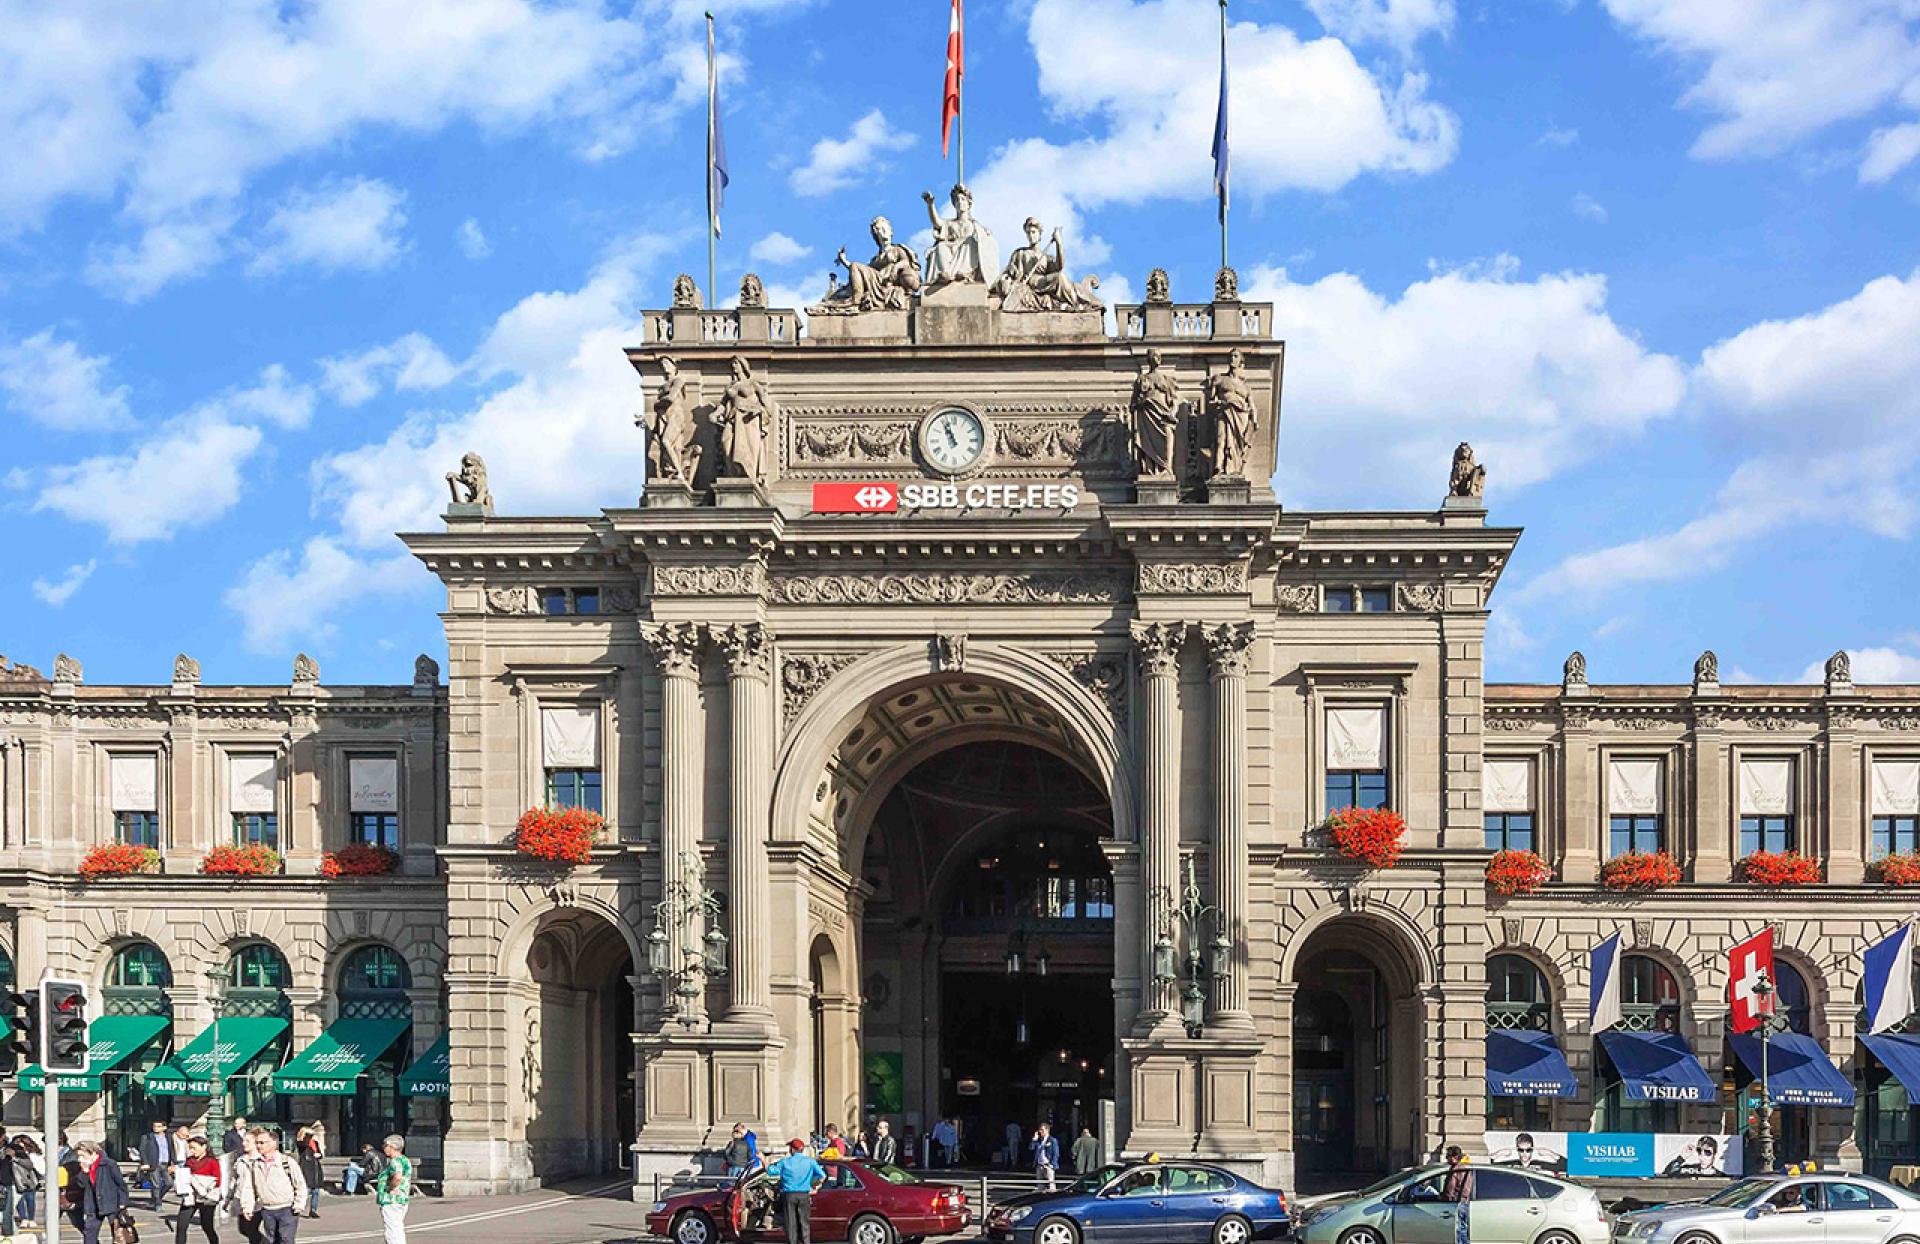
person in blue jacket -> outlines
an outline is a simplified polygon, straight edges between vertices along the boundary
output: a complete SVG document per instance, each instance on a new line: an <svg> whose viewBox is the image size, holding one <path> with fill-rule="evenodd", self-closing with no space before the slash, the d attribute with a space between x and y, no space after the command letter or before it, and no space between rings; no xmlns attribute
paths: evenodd
<svg viewBox="0 0 1920 1244"><path fill-rule="evenodd" d="M1044 1182L1049 1191L1055 1190L1057 1170L1060 1164L1060 1148L1058 1139L1051 1135L1050 1125L1042 1122L1028 1143L1037 1182Z"/></svg>
<svg viewBox="0 0 1920 1244"><path fill-rule="evenodd" d="M795 1138L789 1141L789 1155L769 1168L778 1180L781 1196L783 1231L787 1244L812 1244L811 1223L811 1197L827 1177L825 1169L813 1155L803 1140Z"/></svg>

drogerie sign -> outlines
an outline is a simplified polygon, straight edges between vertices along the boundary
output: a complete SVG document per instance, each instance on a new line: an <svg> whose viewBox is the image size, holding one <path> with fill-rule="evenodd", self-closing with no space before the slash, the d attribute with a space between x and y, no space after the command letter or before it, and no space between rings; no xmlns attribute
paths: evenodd
<svg viewBox="0 0 1920 1244"><path fill-rule="evenodd" d="M897 483L890 481L814 483L812 510L816 513L896 513L902 510L941 509L1073 509L1081 497L1078 483Z"/></svg>

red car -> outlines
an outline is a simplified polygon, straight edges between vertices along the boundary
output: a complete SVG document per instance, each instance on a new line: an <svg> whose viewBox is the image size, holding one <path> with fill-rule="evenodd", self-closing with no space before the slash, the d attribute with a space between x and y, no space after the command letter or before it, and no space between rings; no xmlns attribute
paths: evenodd
<svg viewBox="0 0 1920 1244"><path fill-rule="evenodd" d="M900 1167L856 1159L823 1161L828 1177L813 1198L811 1219L813 1236L816 1241L849 1241L853 1244L914 1244L925 1236L959 1232L970 1220L966 1197L957 1186L924 1182ZM721 1241L784 1241L775 1179L763 1171L746 1174L730 1185L682 1192L656 1202L646 1220L648 1233L669 1238L677 1244L717 1244Z"/></svg>

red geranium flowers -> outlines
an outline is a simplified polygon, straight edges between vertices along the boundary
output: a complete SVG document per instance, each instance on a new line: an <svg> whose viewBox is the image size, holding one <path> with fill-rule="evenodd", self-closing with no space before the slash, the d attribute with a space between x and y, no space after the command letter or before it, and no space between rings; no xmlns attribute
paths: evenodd
<svg viewBox="0 0 1920 1244"><path fill-rule="evenodd" d="M1377 869L1390 868L1396 863L1402 851L1406 826L1403 817L1389 809L1364 809L1349 807L1331 813L1326 824L1332 844L1342 855Z"/></svg>
<svg viewBox="0 0 1920 1244"><path fill-rule="evenodd" d="M517 823L514 845L517 852L528 857L557 863L584 864L590 862L592 847L605 827L603 816L585 809L536 807L526 811Z"/></svg>

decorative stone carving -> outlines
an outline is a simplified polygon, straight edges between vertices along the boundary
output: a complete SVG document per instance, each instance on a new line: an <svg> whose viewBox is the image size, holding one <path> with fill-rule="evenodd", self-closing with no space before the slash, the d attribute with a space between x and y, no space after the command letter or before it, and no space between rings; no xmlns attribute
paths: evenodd
<svg viewBox="0 0 1920 1244"><path fill-rule="evenodd" d="M928 253L925 266L925 282L930 288L954 281L986 283L1000 268L998 247L990 231L972 215L972 197L965 184L956 184L949 193L955 216L943 220L938 214L931 191L922 194L935 240Z"/></svg>
<svg viewBox="0 0 1920 1244"><path fill-rule="evenodd" d="M1244 591L1246 580L1246 563L1237 561L1225 563L1170 563L1144 562L1139 565L1138 588L1143 593L1170 594L1217 594Z"/></svg>
<svg viewBox="0 0 1920 1244"><path fill-rule="evenodd" d="M1045 654L1104 704L1118 726L1124 728L1127 717L1127 667L1125 659L1119 655L1063 652Z"/></svg>
<svg viewBox="0 0 1920 1244"><path fill-rule="evenodd" d="M1215 675L1244 677L1248 670L1250 652L1255 636L1255 624L1250 621L1204 624L1201 631L1206 647L1210 672Z"/></svg>
<svg viewBox="0 0 1920 1244"><path fill-rule="evenodd" d="M199 661L183 653L176 656L173 668L172 682L177 685L186 684L197 685L201 679L201 669Z"/></svg>
<svg viewBox="0 0 1920 1244"><path fill-rule="evenodd" d="M53 666L53 680L58 683L78 685L84 681L83 668L79 661L63 652L56 656Z"/></svg>
<svg viewBox="0 0 1920 1244"><path fill-rule="evenodd" d="M739 308L744 309L765 309L767 304L765 287L756 273L748 272L742 278L739 295Z"/></svg>
<svg viewBox="0 0 1920 1244"><path fill-rule="evenodd" d="M721 430L727 475L763 483L769 476L770 461L769 442L779 411L764 382L753 375L750 363L745 357L736 355L732 360L732 380L722 397L714 417Z"/></svg>
<svg viewBox="0 0 1920 1244"><path fill-rule="evenodd" d="M1130 629L1138 651L1143 669L1150 674L1174 675L1178 673L1179 656L1187 634L1186 624L1173 622L1146 622L1134 621Z"/></svg>
<svg viewBox="0 0 1920 1244"><path fill-rule="evenodd" d="M1169 275L1164 268L1156 267L1149 272L1146 281L1146 291L1144 300L1145 304L1162 305L1171 304Z"/></svg>
<svg viewBox="0 0 1920 1244"><path fill-rule="evenodd" d="M1852 684L1850 653L1844 650L1838 650L1825 662L1825 686L1830 690Z"/></svg>
<svg viewBox="0 0 1920 1244"><path fill-rule="evenodd" d="M810 700L835 674L858 659L861 654L854 652L783 652L780 661L783 724L790 724Z"/></svg>
<svg viewBox="0 0 1920 1244"><path fill-rule="evenodd" d="M1251 388L1245 377L1245 361L1243 352L1237 348L1230 353L1227 370L1208 377L1205 389L1205 407L1213 422L1215 478L1244 478L1252 436L1257 429L1258 421Z"/></svg>
<svg viewBox="0 0 1920 1244"><path fill-rule="evenodd" d="M702 304L701 294L693 277L689 274L681 273L675 277L672 287L672 308L677 309L699 309Z"/></svg>
<svg viewBox="0 0 1920 1244"><path fill-rule="evenodd" d="M1513 917L1503 917L1502 922L1503 944L1509 946L1524 947L1522 921Z"/></svg>
<svg viewBox="0 0 1920 1244"><path fill-rule="evenodd" d="M1529 717L1510 715L1489 715L1484 722L1485 728L1491 732L1519 732L1527 730L1540 723Z"/></svg>
<svg viewBox="0 0 1920 1244"><path fill-rule="evenodd" d="M1583 653L1577 650L1569 654L1563 666L1563 689L1579 688L1584 689L1587 684L1587 661Z"/></svg>
<svg viewBox="0 0 1920 1244"><path fill-rule="evenodd" d="M537 590L528 584L485 588L485 598L489 609L492 613L514 616L536 615L542 612Z"/></svg>
<svg viewBox="0 0 1920 1244"><path fill-rule="evenodd" d="M1450 475L1449 496L1465 498L1480 498L1484 496L1486 477L1485 466L1476 465L1474 452L1469 443L1462 441L1454 452Z"/></svg>
<svg viewBox="0 0 1920 1244"><path fill-rule="evenodd" d="M652 570L653 594L657 597L732 595L758 595L765 575L763 564L756 558L736 563L712 565L683 565L655 564Z"/></svg>
<svg viewBox="0 0 1920 1244"><path fill-rule="evenodd" d="M1591 713L1586 707L1568 707L1562 709L1562 722L1564 727L1568 729L1587 729L1591 723Z"/></svg>
<svg viewBox="0 0 1920 1244"><path fill-rule="evenodd" d="M294 686L312 687L320 682L320 669L317 662L310 656L303 652L296 655L292 670L292 682Z"/></svg>
<svg viewBox="0 0 1920 1244"><path fill-rule="evenodd" d="M1103 304L1093 291L1098 288L1098 277L1090 276L1077 285L1067 275L1060 229L1055 228L1050 235L1051 255L1041 244L1042 225L1037 218L1028 217L1022 226L1028 243L1012 252L1004 269L989 289L989 293L1001 299L1001 309L1008 312L1075 311L1099 309Z"/></svg>
<svg viewBox="0 0 1920 1244"><path fill-rule="evenodd" d="M0 681L44 681L43 674L36 668L25 663L11 661L3 655L0 655Z"/></svg>
<svg viewBox="0 0 1920 1244"><path fill-rule="evenodd" d="M1213 301L1217 303L1238 303L1240 299L1237 273L1235 269L1229 266L1223 266L1216 274Z"/></svg>
<svg viewBox="0 0 1920 1244"><path fill-rule="evenodd" d="M933 636L932 647L935 668L949 672L961 672L965 667L968 639L965 633L940 633Z"/></svg>
<svg viewBox="0 0 1920 1244"><path fill-rule="evenodd" d="M462 455L459 471L446 474L452 503L459 505L476 505L489 517L494 513L494 503L488 484L487 468L481 455L473 451Z"/></svg>
<svg viewBox="0 0 1920 1244"><path fill-rule="evenodd" d="M1311 613L1319 611L1319 588L1316 584L1296 583L1283 583L1276 586L1275 597L1278 608L1284 612Z"/></svg>
<svg viewBox="0 0 1920 1244"><path fill-rule="evenodd" d="M1396 585L1397 604L1402 610L1421 613L1433 613L1442 611L1444 603L1444 586L1438 582L1413 583L1403 582Z"/></svg>
<svg viewBox="0 0 1920 1244"><path fill-rule="evenodd" d="M697 677L703 642L700 625L690 622L643 624L641 631L643 640L651 652L663 675Z"/></svg>
<svg viewBox="0 0 1920 1244"><path fill-rule="evenodd" d="M795 425L792 437L792 460L799 463L844 464L911 461L915 423L899 421L876 424L858 423L811 423Z"/></svg>
<svg viewBox="0 0 1920 1244"><path fill-rule="evenodd" d="M698 441L696 410L700 400L699 378L696 373L682 371L677 359L663 355L659 360L663 373L662 386L652 405L652 419L648 427L649 481L670 481L692 486L703 450Z"/></svg>
<svg viewBox="0 0 1920 1244"><path fill-rule="evenodd" d="M1133 426L1133 440L1138 472L1143 477L1170 477L1174 472L1175 455L1179 444L1180 397L1173 369L1165 364L1158 349L1148 349L1145 365L1134 381L1129 408Z"/></svg>
<svg viewBox="0 0 1920 1244"><path fill-rule="evenodd" d="M639 612L641 605L641 596L637 590L628 586L612 586L602 592L602 604L603 612L614 614L633 614Z"/></svg>
<svg viewBox="0 0 1920 1244"><path fill-rule="evenodd" d="M838 253L837 262L848 269L849 279L845 286L837 285L837 274L831 275L829 291L823 300L809 309L809 314L839 315L882 310L904 311L910 307L913 293L921 286L919 261L912 249L893 241L893 228L887 216L876 216L869 226L877 250L868 264L849 260L844 246Z"/></svg>
<svg viewBox="0 0 1920 1244"><path fill-rule="evenodd" d="M772 648L772 636L763 624L756 622L728 624L714 629L713 637L725 656L731 673L738 676L767 677L770 671Z"/></svg>
<svg viewBox="0 0 1920 1244"><path fill-rule="evenodd" d="M416 657L414 665L413 686L418 689L429 689L439 686L440 667L437 661L427 654L421 654Z"/></svg>
<svg viewBox="0 0 1920 1244"><path fill-rule="evenodd" d="M820 575L798 574L773 576L769 583L769 599L781 604L825 604L1108 603L1126 599L1125 580L1119 572L1108 570L1033 570L1029 571L925 573L883 571Z"/></svg>
<svg viewBox="0 0 1920 1244"><path fill-rule="evenodd" d="M1711 650L1705 650L1695 661L1693 669L1693 682L1696 687L1704 685L1718 685L1719 679L1717 655Z"/></svg>

